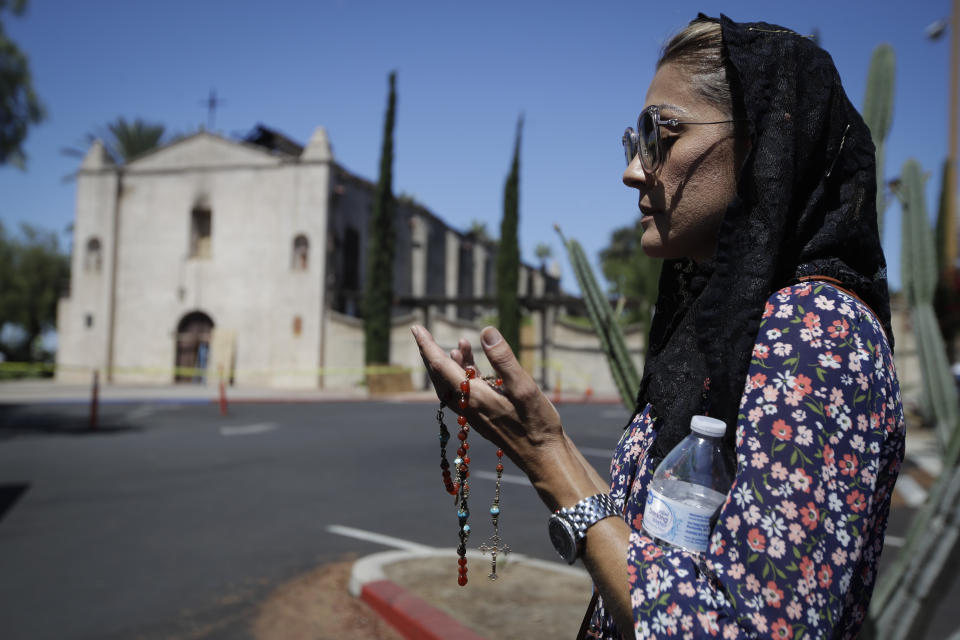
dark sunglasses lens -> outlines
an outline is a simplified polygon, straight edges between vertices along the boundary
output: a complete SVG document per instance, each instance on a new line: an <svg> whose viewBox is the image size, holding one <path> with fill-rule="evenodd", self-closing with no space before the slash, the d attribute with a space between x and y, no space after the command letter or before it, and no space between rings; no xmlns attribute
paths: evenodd
<svg viewBox="0 0 960 640"><path fill-rule="evenodd" d="M637 146L637 134L632 127L628 127L623 134L622 141L626 162L628 166L636 155L638 151Z"/></svg>
<svg viewBox="0 0 960 640"><path fill-rule="evenodd" d="M653 114L649 111L644 111L640 116L638 123L639 151L644 170L648 172L653 172L658 165L659 159L659 150L657 144L657 132Z"/></svg>

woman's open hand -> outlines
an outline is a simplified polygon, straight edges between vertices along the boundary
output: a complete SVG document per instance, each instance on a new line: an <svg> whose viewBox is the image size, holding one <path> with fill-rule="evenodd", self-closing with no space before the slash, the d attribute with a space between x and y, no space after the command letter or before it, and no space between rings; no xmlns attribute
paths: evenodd
<svg viewBox="0 0 960 640"><path fill-rule="evenodd" d="M571 505L587 495L608 490L605 484L583 458L565 435L558 413L527 372L523 370L506 341L494 327L487 327L481 333L481 345L496 375L503 380L502 395L480 379L471 380L469 406L462 411L458 406L461 382L466 379L465 367L475 365L471 344L462 338L448 356L424 327L414 326L412 330L438 397L444 405L466 416L471 426L482 436L502 448L518 467L525 472L551 509Z"/></svg>

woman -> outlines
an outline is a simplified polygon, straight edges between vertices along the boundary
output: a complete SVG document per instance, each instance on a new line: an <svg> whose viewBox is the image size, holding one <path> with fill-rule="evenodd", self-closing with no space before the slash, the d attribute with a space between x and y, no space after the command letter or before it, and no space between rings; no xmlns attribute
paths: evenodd
<svg viewBox="0 0 960 640"><path fill-rule="evenodd" d="M529 477L550 510L567 509L591 499L589 527L571 555L582 558L601 596L586 635L599 638L667 636L776 637L855 637L866 614L884 536L893 485L903 457L904 419L892 357L885 265L876 227L874 150L868 129L846 97L830 57L808 39L775 25L711 20L702 15L665 46L636 131L624 135L629 163L622 181L639 192L644 252L665 259L636 413L613 455L610 482L600 479L564 432L557 413L491 326L482 331L482 348L504 384L505 395L474 383L465 415L475 430L501 447ZM737 474L703 557L656 545L641 529L647 486L658 463L688 432L691 415L706 413L727 422L726 451ZM465 366L474 362L466 340L448 357L421 326L414 333L440 399L454 409ZM604 494L611 496L619 517L606 517Z"/></svg>

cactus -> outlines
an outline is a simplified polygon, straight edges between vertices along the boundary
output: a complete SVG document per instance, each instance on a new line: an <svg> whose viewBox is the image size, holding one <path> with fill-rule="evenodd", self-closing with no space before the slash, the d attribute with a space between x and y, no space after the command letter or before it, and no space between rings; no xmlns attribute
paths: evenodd
<svg viewBox="0 0 960 640"><path fill-rule="evenodd" d="M932 589L960 532L960 470L956 466L960 451L960 412L957 393L946 359L945 347L934 315L932 302L938 273L932 232L924 200L924 186L919 163L909 159L902 169L900 198L903 210L903 245L901 259L903 266L903 289L910 306L923 377L924 397L935 420L937 430L946 445L942 474L931 490L927 501L913 520L904 545L893 564L884 574L874 593L870 608L875 630L884 638L913 638L924 623L924 605L932 593Z"/></svg>
<svg viewBox="0 0 960 640"><path fill-rule="evenodd" d="M892 47L886 43L876 47L872 55L868 74L867 85L863 107L864 119L870 130L876 150L877 188L876 201L878 227L881 239L883 238L883 224L886 201L884 165L885 161L885 141L890 129L892 120L895 64L895 56Z"/></svg>
<svg viewBox="0 0 960 640"><path fill-rule="evenodd" d="M926 209L923 180L919 163L909 159L905 164L901 175L903 208L903 247L901 252L903 289L911 310L923 378L924 397L943 444L948 441L960 415L957 392L947 361L945 345L933 310L933 301L938 275L937 255Z"/></svg>
<svg viewBox="0 0 960 640"><path fill-rule="evenodd" d="M566 249L576 278L582 292L589 318L599 338L610 367L611 374L618 389L625 407L629 410L634 407L634 395L639 387L640 379L635 366L629 355L622 330L615 314L597 281L580 244L574 239L567 240L559 227L554 225Z"/></svg>

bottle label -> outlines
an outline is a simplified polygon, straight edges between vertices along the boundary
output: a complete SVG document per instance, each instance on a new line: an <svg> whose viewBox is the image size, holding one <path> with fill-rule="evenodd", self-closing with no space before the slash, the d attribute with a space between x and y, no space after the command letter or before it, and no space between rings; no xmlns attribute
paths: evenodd
<svg viewBox="0 0 960 640"><path fill-rule="evenodd" d="M668 497L651 488L648 492L642 524L647 533L654 537L692 552L701 553L707 550L711 529L711 520L717 508L716 506L702 505L691 505Z"/></svg>

